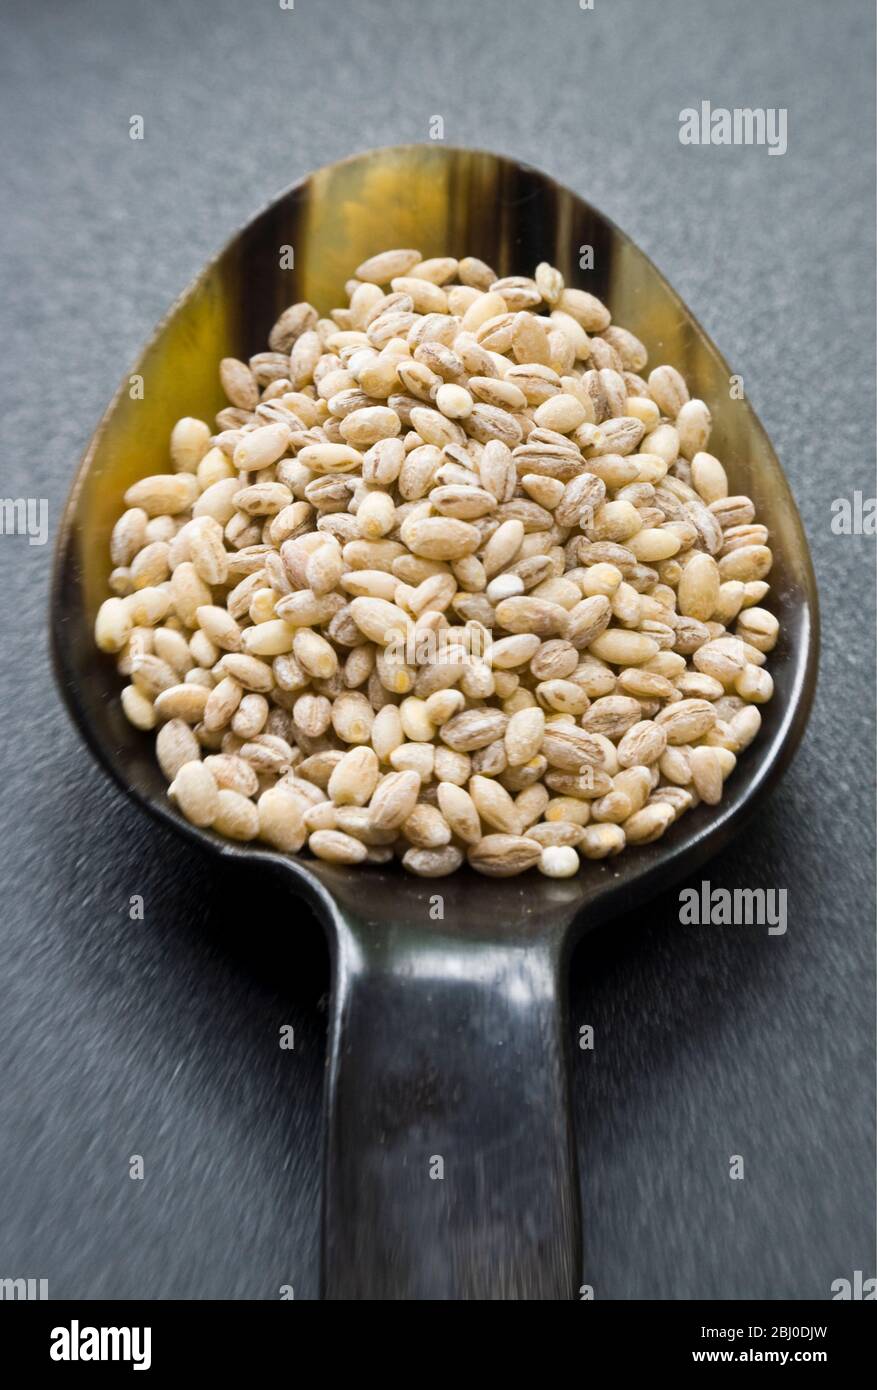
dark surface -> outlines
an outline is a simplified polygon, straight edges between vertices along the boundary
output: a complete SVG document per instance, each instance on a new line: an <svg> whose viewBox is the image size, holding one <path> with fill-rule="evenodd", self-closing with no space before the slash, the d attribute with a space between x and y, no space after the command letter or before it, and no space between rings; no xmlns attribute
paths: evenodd
<svg viewBox="0 0 877 1390"><path fill-rule="evenodd" d="M786 467L810 534L824 605L823 682L798 764L756 822L707 872L716 886L789 888L789 930L680 926L675 892L585 942L573 962L572 1023L595 1026L595 1051L574 1054L587 1273L598 1297L827 1297L832 1280L873 1263L873 539L832 535L830 501L857 488L873 492L873 18L863 5L754 6L607 4L585 13L568 4L498 5L396 11L388 5L300 4L294 12L239 5L41 7L23 18L5 9L6 242L1 272L7 317L4 493L47 496L56 522L76 459L110 393L157 317L209 253L271 193L312 167L361 147L424 137L430 115L443 114L447 140L501 149L543 166L611 214L655 259L741 374ZM320 931L303 906L263 873L226 869L182 846L124 802L85 758L56 701L42 647L49 551L3 537L4 794L0 1140L1 1274L47 1276L54 1296L273 1297L289 1282L301 1298L316 1293L321 1080L328 968ZM714 104L788 106L790 149L781 159L758 149L682 149L676 140L678 110L707 96ZM128 116L145 115L146 140L128 140ZM295 1053L277 1047L281 1024L296 1026ZM144 895L146 922L128 919L129 895ZM728 1181L730 1155L744 1155L745 1181ZM144 1155L145 1181L129 1180L129 1155Z"/></svg>

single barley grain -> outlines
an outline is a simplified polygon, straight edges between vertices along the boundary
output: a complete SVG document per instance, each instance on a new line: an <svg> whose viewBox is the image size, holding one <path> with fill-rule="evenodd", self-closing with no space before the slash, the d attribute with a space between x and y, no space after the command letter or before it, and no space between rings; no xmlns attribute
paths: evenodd
<svg viewBox="0 0 877 1390"><path fill-rule="evenodd" d="M564 878L571 877L577 873L580 867L580 861L575 848L570 845L555 844L546 846L542 850L538 865L540 872L547 877L556 878Z"/></svg>

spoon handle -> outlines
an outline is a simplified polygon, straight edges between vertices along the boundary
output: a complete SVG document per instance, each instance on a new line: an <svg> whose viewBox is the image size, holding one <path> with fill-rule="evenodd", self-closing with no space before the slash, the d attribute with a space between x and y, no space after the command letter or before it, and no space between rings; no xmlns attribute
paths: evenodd
<svg viewBox="0 0 877 1390"><path fill-rule="evenodd" d="M571 1299L578 1296L580 1257L579 1199L568 1090L567 1043L559 954L551 944L533 941L509 944L417 933L411 928L354 925L342 919L336 922L333 1001L327 1072L328 1133L323 1231L323 1296L330 1299Z"/></svg>

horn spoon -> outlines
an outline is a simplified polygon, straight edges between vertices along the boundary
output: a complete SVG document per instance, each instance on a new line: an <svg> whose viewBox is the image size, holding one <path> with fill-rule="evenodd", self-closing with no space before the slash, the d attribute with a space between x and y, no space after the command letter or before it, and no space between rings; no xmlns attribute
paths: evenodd
<svg viewBox="0 0 877 1390"><path fill-rule="evenodd" d="M249 859L287 876L291 892L306 899L327 927L332 955L332 1000L325 1096L327 1135L324 1188L322 1290L333 1299L570 1299L578 1296L582 1276L578 1181L569 1100L566 963L577 935L664 889L724 846L787 766L805 727L815 685L818 644L817 596L807 541L789 487L768 439L747 400L731 399L728 367L699 324L648 258L607 217L536 169L484 152L420 144L369 152L316 171L281 195L232 238L171 309L133 369L145 383L142 399L133 399L127 376L88 446L62 520L52 588L51 626L56 680L87 745L124 790L158 818L231 861ZM769 666L776 686L759 735L728 781L722 803L693 809L660 840L609 861L587 862L575 879L483 879L467 868L439 882L412 878L396 868L353 869L232 843L187 823L170 803L150 737L131 727L120 710L120 677L92 642L95 613L107 590L109 535L126 489L137 477L164 470L170 427L183 414L210 419L224 403L217 380L218 359L259 352L281 308L306 299L324 313L338 302L352 267L386 246L417 246L424 255L478 255L503 275L527 273L542 259L558 266L568 282L594 292L646 344L652 360L675 364L713 411L712 446L728 467L734 490L751 495L775 553L771 599L782 629ZM581 246L593 246L594 269L578 269ZM293 247L294 270L280 268L283 247Z"/></svg>

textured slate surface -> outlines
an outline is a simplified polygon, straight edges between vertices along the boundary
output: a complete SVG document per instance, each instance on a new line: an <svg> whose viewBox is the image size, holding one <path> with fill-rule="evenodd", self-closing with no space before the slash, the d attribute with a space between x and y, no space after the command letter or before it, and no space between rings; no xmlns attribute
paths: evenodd
<svg viewBox="0 0 877 1390"><path fill-rule="evenodd" d="M290 13L268 0L2 4L3 228L1 235L3 495L47 497L54 531L76 460L114 387L158 317L208 255L271 194L315 166L368 146L425 139L430 116L442 114L448 142L490 147L540 164L611 214L653 256L741 374L787 468L813 544L826 624L821 685L809 733L794 769L754 827L708 869L714 885L789 889L789 933L774 939L758 928L680 927L675 893L582 944L572 967L572 1022L595 1025L596 1052L576 1054L575 1084L588 1276L599 1298L820 1298L857 1267L873 1273L874 687L873 539L832 535L830 501L857 488L874 493L874 15L866 3L598 0L590 13L568 0L447 0L441 5L300 0ZM3 607L0 937L0 1276L48 1276L52 1296L273 1298L285 1282L306 1298L317 1289L320 1092L329 965L318 925L274 883L234 876L185 850L124 802L89 762L55 698L42 636L50 550L0 538ZM678 111L705 98L716 105L788 107L789 152L679 146ZM296 1026L296 1052L279 1051L278 1027ZM745 1181L728 1181L729 1155L744 1155ZM128 139L130 115L145 116L145 141ZM146 921L129 920L130 895L144 896ZM130 1155L144 1156L145 1180L128 1178Z"/></svg>

